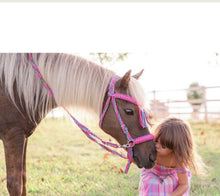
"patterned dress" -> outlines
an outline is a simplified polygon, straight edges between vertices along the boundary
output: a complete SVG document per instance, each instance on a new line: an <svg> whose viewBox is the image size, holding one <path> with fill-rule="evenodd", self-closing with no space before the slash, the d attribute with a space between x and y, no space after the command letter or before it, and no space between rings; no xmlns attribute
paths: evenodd
<svg viewBox="0 0 220 196"><path fill-rule="evenodd" d="M139 196L166 196L166 194L171 193L176 189L179 183L178 182L177 172L183 173L187 172L188 178L189 187L187 191L182 195L184 196L188 196L190 191L190 183L191 175L190 171L187 171L181 168L170 168L157 164L151 169L142 169L140 178L139 189Z"/></svg>

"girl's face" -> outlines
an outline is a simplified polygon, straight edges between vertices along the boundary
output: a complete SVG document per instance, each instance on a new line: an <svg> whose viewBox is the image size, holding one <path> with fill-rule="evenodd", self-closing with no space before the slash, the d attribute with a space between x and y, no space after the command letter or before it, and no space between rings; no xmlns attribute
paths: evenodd
<svg viewBox="0 0 220 196"><path fill-rule="evenodd" d="M157 155L162 156L166 156L172 153L174 151L166 147L161 145L160 140L159 138L158 141L155 141L156 151L157 151Z"/></svg>

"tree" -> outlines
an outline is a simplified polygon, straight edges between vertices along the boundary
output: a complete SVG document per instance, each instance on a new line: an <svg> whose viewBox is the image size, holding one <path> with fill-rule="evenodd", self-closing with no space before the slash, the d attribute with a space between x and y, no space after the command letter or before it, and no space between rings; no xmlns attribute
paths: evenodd
<svg viewBox="0 0 220 196"><path fill-rule="evenodd" d="M110 63L114 64L117 61L124 61L125 59L126 58L127 58L128 53L116 53L118 54L112 53L90 53L90 55L92 55L95 61L98 61L98 63L102 64L102 65L106 63Z"/></svg>
<svg viewBox="0 0 220 196"><path fill-rule="evenodd" d="M203 92L201 91L202 89L198 82L194 82L190 84L187 94L187 99L194 102L189 103L191 104L193 108L193 112L197 112L200 108L202 104L203 103L198 101L203 98Z"/></svg>

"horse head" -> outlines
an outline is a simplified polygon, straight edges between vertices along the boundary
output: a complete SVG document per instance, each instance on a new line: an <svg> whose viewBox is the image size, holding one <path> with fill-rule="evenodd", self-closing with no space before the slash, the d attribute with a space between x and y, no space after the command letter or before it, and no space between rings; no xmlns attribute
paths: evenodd
<svg viewBox="0 0 220 196"><path fill-rule="evenodd" d="M138 79L143 71L133 76L131 76L131 71L128 71L124 76L116 81L114 85L114 93L118 94L119 98L115 100L115 106L113 101L109 101L108 107L104 116L102 120L102 128L106 133L110 135L118 141L121 145L129 142L127 137L123 130L124 125L128 133L133 139L151 134L147 126L143 127L140 122L140 105L135 103L137 101L130 101L119 97L131 97L129 89L129 85L131 81L131 77ZM156 151L154 143L152 139L147 141L133 145L131 146L132 150L133 160L139 168L143 167L147 169L153 167L155 163L154 162L156 158ZM105 103L108 102L109 97L111 92L108 91L105 96L103 108L105 107ZM120 122L119 118L121 119L122 123ZM126 151L129 149L125 147Z"/></svg>

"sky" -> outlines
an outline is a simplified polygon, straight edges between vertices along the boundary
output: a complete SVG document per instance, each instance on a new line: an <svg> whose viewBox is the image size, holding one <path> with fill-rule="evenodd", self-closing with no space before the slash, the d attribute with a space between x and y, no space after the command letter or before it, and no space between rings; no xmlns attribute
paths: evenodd
<svg viewBox="0 0 220 196"><path fill-rule="evenodd" d="M121 62L117 62L110 68L113 70L117 70L122 76L127 70L132 69L132 73L138 73L142 69L144 69L144 73L140 79L140 81L144 86L147 91L158 90L168 90L185 89L189 87L192 82L198 82L200 85L208 87L211 86L220 86L219 74L220 72L220 65L216 64L216 57L214 53L206 54L190 54L186 52L180 54L165 52L159 55L155 52L150 52L148 53L130 53L125 61Z"/></svg>
<svg viewBox="0 0 220 196"><path fill-rule="evenodd" d="M118 62L114 65L111 68L121 75L130 68L134 73L144 68L145 72L140 80L148 91L155 90L180 89L186 88L195 81L204 86L220 86L220 81L219 77L220 69L220 65L215 63L217 59L220 64L219 55L216 59L215 52L220 53L220 30L219 26L220 10L220 3L207 3L203 2L197 3L154 3L150 2L140 3L129 2L121 3L111 3L107 2L103 3L78 3L1 3L0 8L0 17L1 29L0 34L1 52L62 52L83 54L93 52L108 52L112 53L129 52L128 58L123 62Z"/></svg>

